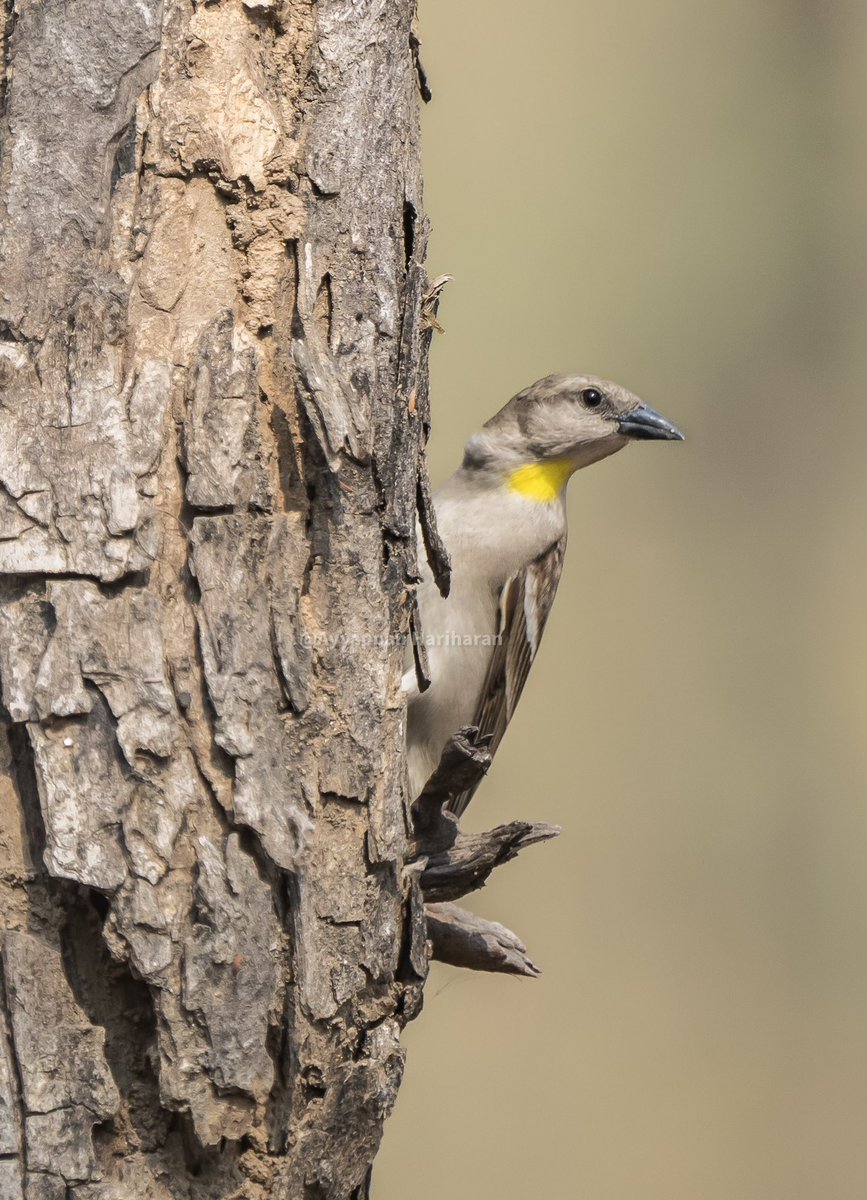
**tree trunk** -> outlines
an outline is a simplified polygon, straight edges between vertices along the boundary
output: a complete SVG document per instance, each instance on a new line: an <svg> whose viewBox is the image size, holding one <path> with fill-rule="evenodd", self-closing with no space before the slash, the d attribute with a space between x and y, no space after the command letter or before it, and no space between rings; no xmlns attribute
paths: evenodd
<svg viewBox="0 0 867 1200"><path fill-rule="evenodd" d="M410 832L403 778L402 646L411 618L417 496L425 516L426 352L422 312L426 229L421 206L412 0L165 0L6 0L0 187L0 684L0 883L4 924L0 1002L0 1197L4 1200L361 1196L402 1074L401 1028L419 1009L427 955L417 869L404 870Z"/></svg>

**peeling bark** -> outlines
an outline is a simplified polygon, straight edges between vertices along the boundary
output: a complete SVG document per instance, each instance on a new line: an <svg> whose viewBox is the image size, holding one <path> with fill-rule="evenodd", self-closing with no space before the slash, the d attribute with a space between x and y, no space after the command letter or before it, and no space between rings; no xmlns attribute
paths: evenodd
<svg viewBox="0 0 867 1200"><path fill-rule="evenodd" d="M417 534L441 589L448 589L448 558L436 531L424 452L430 421L426 360L444 278L428 282L418 143L418 92L429 95L413 27L415 0L6 0L4 19L0 135L0 1200L350 1200L368 1195L371 1166L402 1077L401 1028L419 1013L430 954L471 968L537 974L515 934L437 899L456 899L554 827L516 824L466 838L443 806L490 764L474 730L457 735L412 813L405 795L403 674L408 633L416 628ZM422 687L427 670L422 647L415 662Z"/></svg>
<svg viewBox="0 0 867 1200"><path fill-rule="evenodd" d="M5 11L0 202L0 887L4 928L0 1001L0 1198L360 1197L401 1077L400 1028L419 1010L428 954L418 870L406 867L412 834L403 788L402 651L412 615L417 501L430 495L422 451L428 428L425 238L418 150L418 70L412 2L348 4L345 0L140 0L19 0ZM438 547L427 504L422 513L427 545Z"/></svg>

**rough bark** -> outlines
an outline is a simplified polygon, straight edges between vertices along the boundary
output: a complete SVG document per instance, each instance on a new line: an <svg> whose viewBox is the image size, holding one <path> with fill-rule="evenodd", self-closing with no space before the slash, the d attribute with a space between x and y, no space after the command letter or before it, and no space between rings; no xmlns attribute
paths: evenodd
<svg viewBox="0 0 867 1200"><path fill-rule="evenodd" d="M424 247L417 123L419 79L411 0L136 0L16 0L4 9L2 151L0 166L0 879L4 929L0 999L0 1198L122 1200L132 1197L347 1197L361 1194L401 1077L400 1027L418 1010L427 957L417 870L403 871L411 830L402 784L402 645L411 617L417 501L430 495L419 452L427 427Z"/></svg>
<svg viewBox="0 0 867 1200"><path fill-rule="evenodd" d="M413 814L404 795L402 675L406 637L415 625L416 518L435 577L447 587L448 561L436 533L423 451L428 428L427 352L442 280L427 284L418 146L418 93L427 89L412 28L413 0L6 0L3 35L0 197L0 1200L342 1199L367 1195L371 1166L402 1075L401 1027L419 1011L430 953L469 967L536 973L515 935L449 905L424 910L427 898L459 897L551 827L516 825L464 839L442 806L467 774L479 778L490 758L472 739L458 738Z"/></svg>

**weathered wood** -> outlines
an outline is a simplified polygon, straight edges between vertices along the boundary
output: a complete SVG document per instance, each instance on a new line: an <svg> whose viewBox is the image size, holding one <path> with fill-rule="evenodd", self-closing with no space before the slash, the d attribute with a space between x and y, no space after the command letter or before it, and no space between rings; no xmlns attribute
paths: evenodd
<svg viewBox="0 0 867 1200"><path fill-rule="evenodd" d="M452 846L426 858L420 884L426 899L432 901L454 900L482 887L494 869L510 861L526 847L556 837L561 831L559 826L541 823L513 822L479 834L465 835L459 834Z"/></svg>
<svg viewBox="0 0 867 1200"><path fill-rule="evenodd" d="M432 947L432 958L462 968L535 977L542 972L529 958L524 945L516 935L498 923L488 921L451 903L430 904L426 909L428 932Z"/></svg>
<svg viewBox="0 0 867 1200"><path fill-rule="evenodd" d="M21 1L5 8L0 224L0 898L6 932L0 1000L0 1195L18 1198L349 1197L362 1191L402 1074L401 1025L419 1010L427 955L417 875L402 873L412 832L403 791L402 653L411 613L418 497L431 495L421 451L429 429L424 219L418 148L418 69L411 0L349 4L344 0ZM421 524L441 578L444 564L428 504Z"/></svg>
<svg viewBox="0 0 867 1200"><path fill-rule="evenodd" d="M401 1028L420 1011L429 955L478 969L537 974L516 936L450 905L425 905L425 898L460 895L552 827L516 825L465 838L442 805L483 775L491 756L464 730L410 814L404 787L404 645L416 630L417 533L441 590L449 588L449 558L437 533L424 449L430 425L427 361L443 279L428 283L419 161L418 90L428 91L413 30L414 0L136 0L19 0L3 7L0 186L0 1199L5 1200L351 1199L367 1195L371 1166L402 1075Z"/></svg>
<svg viewBox="0 0 867 1200"><path fill-rule="evenodd" d="M482 887L495 867L512 860L524 847L558 836L561 827L540 823L514 822L480 834L465 835L459 831L458 820L448 807L454 797L477 786L490 767L491 758L486 739L479 737L477 728L467 727L458 731L446 744L436 769L411 807L415 838L411 855L423 864L419 882L427 901L453 900Z"/></svg>
<svg viewBox="0 0 867 1200"><path fill-rule="evenodd" d="M445 746L436 769L420 794L412 804L412 817L415 836L414 852L416 856L432 854L445 850L453 845L458 835L458 820L447 808L449 801L466 789L475 786L487 772L491 763L491 757L483 740L479 740L477 728L466 727L459 730Z"/></svg>

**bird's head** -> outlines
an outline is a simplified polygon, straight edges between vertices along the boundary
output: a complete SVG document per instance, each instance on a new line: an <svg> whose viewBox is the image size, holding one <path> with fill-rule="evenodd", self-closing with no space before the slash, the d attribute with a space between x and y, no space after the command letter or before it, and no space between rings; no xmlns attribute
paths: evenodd
<svg viewBox="0 0 867 1200"><path fill-rule="evenodd" d="M516 395L468 443L465 464L512 469L553 464L567 476L575 470L613 454L633 440L683 440L683 435L673 424L620 385L590 375L564 374L545 377Z"/></svg>

